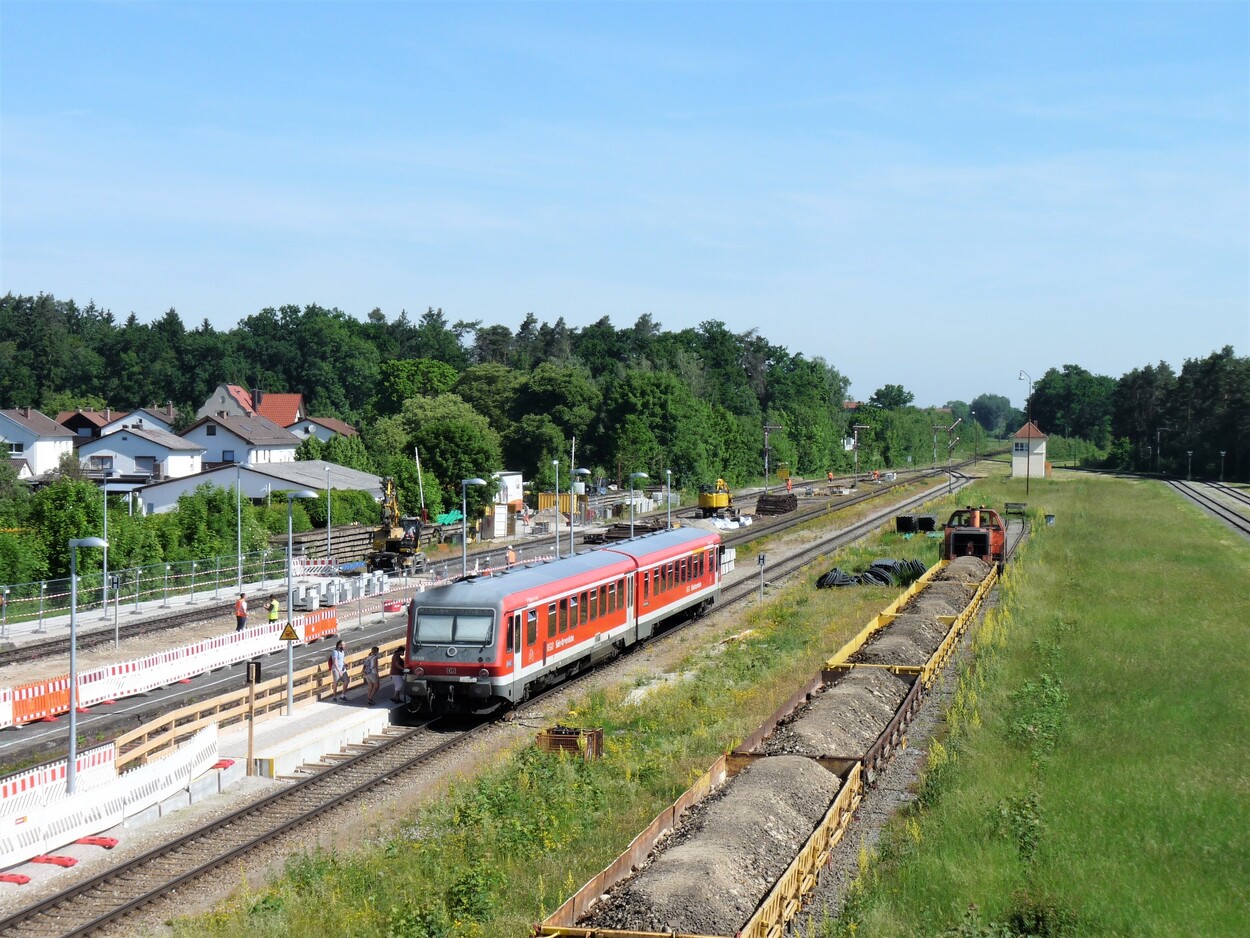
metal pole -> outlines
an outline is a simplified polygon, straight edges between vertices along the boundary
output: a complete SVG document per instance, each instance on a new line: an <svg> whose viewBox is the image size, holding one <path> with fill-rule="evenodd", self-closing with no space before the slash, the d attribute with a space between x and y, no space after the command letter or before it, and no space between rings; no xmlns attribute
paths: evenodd
<svg viewBox="0 0 1250 938"><path fill-rule="evenodd" d="M331 490L330 467L325 468L327 484L327 489L326 493L327 501L327 551L326 555L327 569L331 561L332 556L331 527Z"/></svg>
<svg viewBox="0 0 1250 938"><path fill-rule="evenodd" d="M76 648L77 617L76 612L77 588L77 569L76 560L77 546L71 543L71 591L69 677L69 745L66 772L66 795L74 795L76 787L77 726L77 711L76 677L77 673Z"/></svg>
<svg viewBox="0 0 1250 938"><path fill-rule="evenodd" d="M666 518L666 529L671 529L671 470L666 468L666 505L667 509Z"/></svg>
<svg viewBox="0 0 1250 938"><path fill-rule="evenodd" d="M555 473L554 491L555 493L555 518L554 523L555 535L554 550L556 559L560 559L559 534L560 527L559 516L559 508L560 494L558 478L558 459L554 459L552 463Z"/></svg>
<svg viewBox="0 0 1250 938"><path fill-rule="evenodd" d="M576 486L579 475L584 483L586 477L590 475L590 470L583 468L571 470L572 481L570 491L571 496L570 513L570 556L574 556L576 552L575 548L574 521L578 511L577 504Z"/></svg>
<svg viewBox="0 0 1250 938"><path fill-rule="evenodd" d="M135 566L134 570L135 584L135 605L132 614L139 614L140 610L140 586L141 568Z"/></svg>
<svg viewBox="0 0 1250 938"><path fill-rule="evenodd" d="M292 623L294 618L293 599L293 534L292 493L287 492L288 506L287 576L287 617L288 623ZM294 670L293 663L293 641L286 641L287 659L287 706L286 711L288 716L293 716L294 708L293 679Z"/></svg>
<svg viewBox="0 0 1250 938"><path fill-rule="evenodd" d="M467 576L467 481L462 479L462 578ZM558 500L558 488L557 490L557 502Z"/></svg>
<svg viewBox="0 0 1250 938"><path fill-rule="evenodd" d="M103 552L103 572L102 619L107 619L108 592L109 588L108 567L108 551L106 546ZM111 470L105 469L103 473L103 539L107 542L108 538L107 485Z"/></svg>
<svg viewBox="0 0 1250 938"><path fill-rule="evenodd" d="M240 593L243 591L242 543L241 536L241 465L236 462L236 562L237 574L236 591Z"/></svg>
<svg viewBox="0 0 1250 938"><path fill-rule="evenodd" d="M191 569L191 573L190 596L187 605L193 605L195 601L195 576L198 564L197 562L192 562Z"/></svg>
<svg viewBox="0 0 1250 938"><path fill-rule="evenodd" d="M40 586L39 615L39 628L35 631L44 632L44 617L45 597L47 585L46 581L41 581Z"/></svg>
<svg viewBox="0 0 1250 938"><path fill-rule="evenodd" d="M630 482L630 534L631 540L634 536L634 494L633 477L632 473L629 480Z"/></svg>
<svg viewBox="0 0 1250 938"><path fill-rule="evenodd" d="M118 618L120 598L120 582L113 593L114 607L114 644L115 650L119 648L119 622Z"/></svg>
<svg viewBox="0 0 1250 938"><path fill-rule="evenodd" d="M7 637L7 614L8 598L10 594L10 589L5 587L0 598L0 636Z"/></svg>
<svg viewBox="0 0 1250 938"><path fill-rule="evenodd" d="M1221 450L1220 453L1221 460L1220 469L1220 474L1219 481L1223 484L1224 478L1224 474L1225 460L1226 450Z"/></svg>
<svg viewBox="0 0 1250 938"><path fill-rule="evenodd" d="M1188 449L1187 454L1188 459L1187 466L1187 481L1192 479L1192 459L1193 451Z"/></svg>
<svg viewBox="0 0 1250 938"><path fill-rule="evenodd" d="M168 593L168 587L169 573L171 568L171 564L166 564L165 567L163 594L163 601L162 608L169 608Z"/></svg>

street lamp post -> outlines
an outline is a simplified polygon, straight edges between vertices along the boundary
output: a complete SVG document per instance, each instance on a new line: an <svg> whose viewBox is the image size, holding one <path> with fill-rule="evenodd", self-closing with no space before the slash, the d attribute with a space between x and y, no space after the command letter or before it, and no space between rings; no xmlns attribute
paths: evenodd
<svg viewBox="0 0 1250 938"><path fill-rule="evenodd" d="M1165 431L1171 432L1172 428L1166 427L1156 427L1156 434L1155 458L1156 464L1156 474L1161 476L1161 433Z"/></svg>
<svg viewBox="0 0 1250 938"><path fill-rule="evenodd" d="M77 666L76 660L77 602L77 548L102 548L107 550L108 542L102 538L88 537L86 538L72 539L68 542L71 552L71 586L69 680L69 747L66 772L66 795L74 795L76 786L77 726L77 714L78 700L76 688Z"/></svg>
<svg viewBox="0 0 1250 938"><path fill-rule="evenodd" d="M326 475L327 519L327 547L326 558L327 566L331 563L332 553L331 530L331 490L330 467L326 465L325 470Z"/></svg>
<svg viewBox="0 0 1250 938"><path fill-rule="evenodd" d="M853 432L853 440L854 475L852 488L857 488L858 478L858 434L860 430L866 430L871 428L867 425L861 425L857 424L852 426Z"/></svg>
<svg viewBox="0 0 1250 938"><path fill-rule="evenodd" d="M577 504L576 485L579 477L583 480L591 474L589 469L583 468L577 468L571 470L572 479L570 485L571 502L570 505L570 556L574 556L576 552L575 548L574 523L577 512Z"/></svg>
<svg viewBox="0 0 1250 938"><path fill-rule="evenodd" d="M1019 370L1019 380L1028 380L1028 396L1026 403L1026 497L1029 493L1031 474L1031 433L1032 425L1031 414L1032 378L1025 370Z"/></svg>
<svg viewBox="0 0 1250 938"><path fill-rule="evenodd" d="M236 565L237 575L236 592L242 592L243 575L242 566L241 513L241 463L236 462Z"/></svg>
<svg viewBox="0 0 1250 938"><path fill-rule="evenodd" d="M974 433L974 466L976 466L978 458L978 447L979 427L976 423L976 411L971 409L970 414L974 422L972 429Z"/></svg>
<svg viewBox="0 0 1250 938"><path fill-rule="evenodd" d="M666 530L671 529L671 469L665 469L666 477Z"/></svg>
<svg viewBox="0 0 1250 938"><path fill-rule="evenodd" d="M644 472L636 472L629 475L630 489L630 537L634 538L634 480L639 479L646 480L650 477Z"/></svg>
<svg viewBox="0 0 1250 938"><path fill-rule="evenodd" d="M555 541L554 545L555 559L560 559L559 535L560 528L559 509L560 491L558 477L558 469L559 463L558 459L553 459L552 463L555 474L554 488L555 496L555 512L554 523Z"/></svg>
<svg viewBox="0 0 1250 938"><path fill-rule="evenodd" d="M293 499L317 499L317 493L306 489L287 492L288 510L287 569L287 620L290 624L293 620ZM286 641L287 657L287 716L294 716L294 702L293 679L294 675L293 656L293 641Z"/></svg>
<svg viewBox="0 0 1250 938"><path fill-rule="evenodd" d="M1192 479L1192 460L1193 450L1187 450L1187 455L1188 459L1187 466L1187 481Z"/></svg>
<svg viewBox="0 0 1250 938"><path fill-rule="evenodd" d="M485 480L477 477L468 479L462 480L462 577L467 576L467 489L468 485L483 486L487 484Z"/></svg>
<svg viewBox="0 0 1250 938"><path fill-rule="evenodd" d="M105 468L102 472L103 476L103 531L102 538L105 543L103 550L103 584L102 607L102 618L107 620L108 612L108 593L109 587L108 564L108 550L107 546L108 534L108 513L107 508L108 482L113 470Z"/></svg>
<svg viewBox="0 0 1250 938"><path fill-rule="evenodd" d="M1219 481L1223 484L1224 478L1224 470L1226 450L1220 450L1221 463L1220 468L1220 474Z"/></svg>

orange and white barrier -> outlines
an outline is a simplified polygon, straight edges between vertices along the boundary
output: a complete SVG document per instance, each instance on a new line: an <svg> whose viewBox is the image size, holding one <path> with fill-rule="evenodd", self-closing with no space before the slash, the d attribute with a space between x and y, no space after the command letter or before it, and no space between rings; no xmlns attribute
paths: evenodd
<svg viewBox="0 0 1250 938"><path fill-rule="evenodd" d="M285 644L280 638L285 622L261 624L245 630L218 636L189 645L78 673L76 696L77 706L82 708L147 692L236 663L282 650ZM38 720L55 717L69 710L69 677L60 677L0 689L0 727L22 725ZM335 608L326 608L297 618L292 622L301 643L310 643L339 631Z"/></svg>

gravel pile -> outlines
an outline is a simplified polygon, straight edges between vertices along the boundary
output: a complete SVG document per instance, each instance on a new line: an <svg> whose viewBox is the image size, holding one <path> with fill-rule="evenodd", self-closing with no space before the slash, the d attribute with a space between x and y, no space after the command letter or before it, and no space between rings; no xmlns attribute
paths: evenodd
<svg viewBox="0 0 1250 938"><path fill-rule="evenodd" d="M990 572L991 565L976 557L963 556L953 559L934 579L940 581L950 580L972 585L980 584Z"/></svg>
<svg viewBox="0 0 1250 938"><path fill-rule="evenodd" d="M940 597L959 610L964 609L975 593L975 585L965 584L956 580L933 580L921 595L926 596Z"/></svg>
<svg viewBox="0 0 1250 938"><path fill-rule="evenodd" d="M861 757L876 741L894 716L909 690L908 683L889 672L877 669L866 668L854 670L817 692L808 704L799 709L763 743L763 751L768 755L789 754L824 756Z"/></svg>
<svg viewBox="0 0 1250 938"><path fill-rule="evenodd" d="M740 930L797 854L831 804L841 781L815 762L795 755L757 760L728 782L720 792L691 809L679 829L663 841L649 863L635 876L616 888L578 925L585 927L660 932L674 931L710 935L731 935Z"/></svg>

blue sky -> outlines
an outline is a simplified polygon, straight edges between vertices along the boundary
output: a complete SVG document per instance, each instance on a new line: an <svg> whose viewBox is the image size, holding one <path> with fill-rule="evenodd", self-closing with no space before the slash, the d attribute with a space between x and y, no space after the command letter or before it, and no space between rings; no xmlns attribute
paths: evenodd
<svg viewBox="0 0 1250 938"><path fill-rule="evenodd" d="M0 9L0 290L75 299L148 321L175 307L185 321L227 328L267 305L319 303L358 316L442 307L448 317L517 327L527 314L580 327L607 315L620 328L648 312L668 330L716 320L833 364L862 399L887 382L905 385L922 405L998 392L1022 404L1026 389L1016 374L1075 364L1114 377L1145 364L1204 356L1228 343L1250 355L1250 3L505 3L1 3Z"/></svg>

